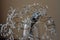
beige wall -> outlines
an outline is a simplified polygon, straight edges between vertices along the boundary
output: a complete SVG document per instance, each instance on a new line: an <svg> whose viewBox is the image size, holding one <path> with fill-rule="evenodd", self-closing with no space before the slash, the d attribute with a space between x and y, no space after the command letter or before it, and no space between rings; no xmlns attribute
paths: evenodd
<svg viewBox="0 0 60 40"><path fill-rule="evenodd" d="M23 5L30 4L32 4L34 2L38 2L44 6L44 5L48 5L49 9L48 7L48 15L52 16L55 21L56 25L57 36L57 40L60 40L60 29L59 31L60 27L60 24L59 26L60 22L60 3L59 5L60 1L60 0L36 0L38 1L34 0L0 0L0 23L5 23L7 15L7 12L10 6L14 6L12 7L21 9Z"/></svg>
<svg viewBox="0 0 60 40"><path fill-rule="evenodd" d="M48 4L49 8L48 11L50 15L54 18L56 24L57 36L57 40L60 40L60 1L58 0L49 0Z"/></svg>

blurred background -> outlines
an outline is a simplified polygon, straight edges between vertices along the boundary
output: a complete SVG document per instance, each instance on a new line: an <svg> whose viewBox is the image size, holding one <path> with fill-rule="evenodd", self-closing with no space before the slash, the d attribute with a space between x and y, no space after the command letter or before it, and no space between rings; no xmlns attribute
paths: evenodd
<svg viewBox="0 0 60 40"><path fill-rule="evenodd" d="M19 9L23 8L24 5L35 3L39 3L44 6L47 5L48 5L48 15L52 17L54 19L56 26L57 38L57 40L60 40L60 0L0 0L0 23L4 24L6 21L7 14L9 9L9 7L13 6L15 8L19 8Z"/></svg>

